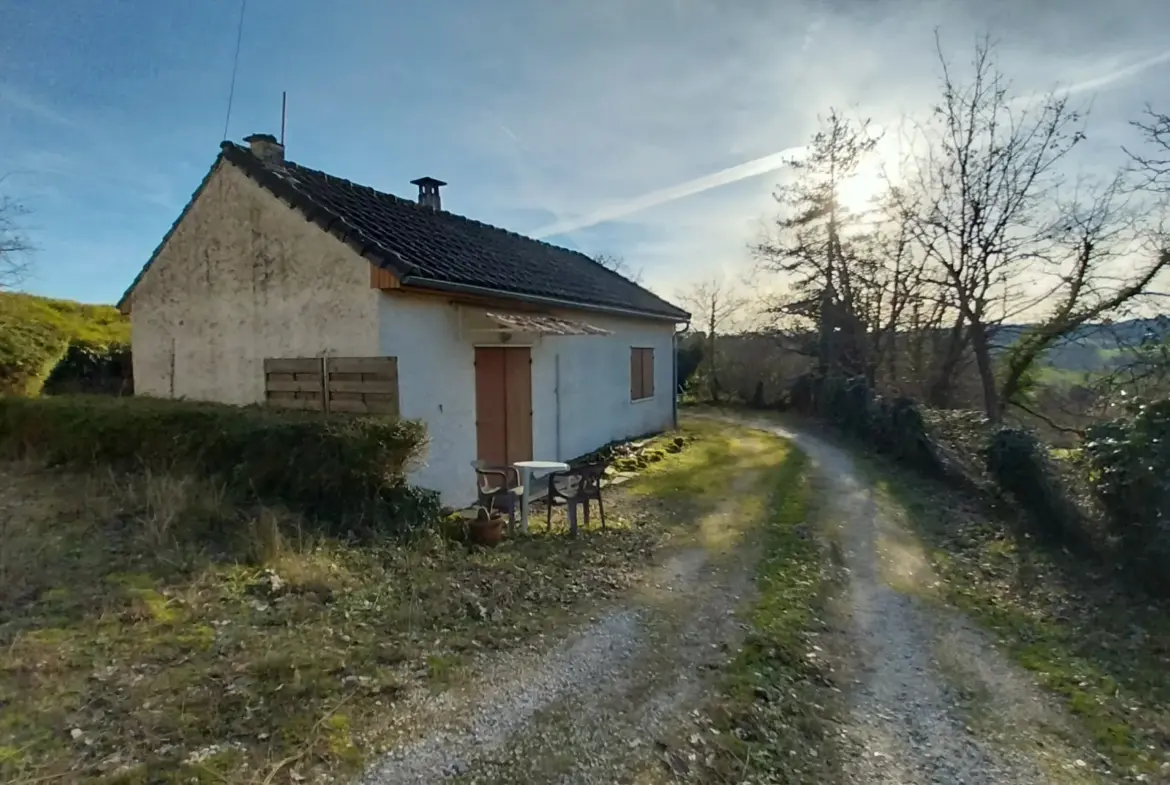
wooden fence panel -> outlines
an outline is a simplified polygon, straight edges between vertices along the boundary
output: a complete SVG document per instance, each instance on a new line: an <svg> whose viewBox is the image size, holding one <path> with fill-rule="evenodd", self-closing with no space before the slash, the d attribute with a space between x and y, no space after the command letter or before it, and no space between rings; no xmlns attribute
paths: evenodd
<svg viewBox="0 0 1170 785"><path fill-rule="evenodd" d="M398 415L399 409L397 357L332 357L327 360L328 383L327 388L329 410L362 413Z"/></svg>
<svg viewBox="0 0 1170 785"><path fill-rule="evenodd" d="M283 373L313 373L320 374L322 369L321 358L270 358L264 360L264 374Z"/></svg>
<svg viewBox="0 0 1170 785"><path fill-rule="evenodd" d="M399 415L397 357L318 357L314 358L270 358L264 360L265 398L269 406L309 410Z"/></svg>

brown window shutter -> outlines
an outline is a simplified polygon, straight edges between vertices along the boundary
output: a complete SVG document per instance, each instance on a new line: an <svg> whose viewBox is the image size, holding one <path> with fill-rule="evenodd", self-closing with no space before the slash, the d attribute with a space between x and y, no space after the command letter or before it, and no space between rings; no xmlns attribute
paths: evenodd
<svg viewBox="0 0 1170 785"><path fill-rule="evenodd" d="M642 398L654 397L654 349L647 348L642 350Z"/></svg>
<svg viewBox="0 0 1170 785"><path fill-rule="evenodd" d="M640 350L637 348L631 348L630 353L630 392L631 400L636 400L640 397L639 395L641 384L641 362Z"/></svg>

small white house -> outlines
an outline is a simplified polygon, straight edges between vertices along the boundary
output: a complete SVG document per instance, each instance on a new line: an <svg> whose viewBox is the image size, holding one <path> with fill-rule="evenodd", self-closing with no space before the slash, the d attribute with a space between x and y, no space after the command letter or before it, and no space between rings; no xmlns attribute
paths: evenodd
<svg viewBox="0 0 1170 785"><path fill-rule="evenodd" d="M670 428L676 418L674 332L690 315L586 256L441 210L438 180L419 179L417 203L286 161L283 148L271 135L253 135L247 148L226 141L206 177L118 305L131 316L135 389L138 394L240 404L306 397L272 389L301 389L301 382L273 382L274 358L396 358L396 374L377 384L386 397L337 394L350 410L392 411L426 422L430 438L426 465L411 476L411 482L440 491L445 504L463 504L475 498L471 461L568 460L611 441Z"/></svg>

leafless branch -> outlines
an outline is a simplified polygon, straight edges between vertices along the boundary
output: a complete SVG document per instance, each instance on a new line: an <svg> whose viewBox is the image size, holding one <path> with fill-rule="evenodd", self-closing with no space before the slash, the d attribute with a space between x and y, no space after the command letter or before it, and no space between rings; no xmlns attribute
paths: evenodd
<svg viewBox="0 0 1170 785"><path fill-rule="evenodd" d="M31 245L21 230L20 220L28 212L21 204L10 197L0 195L0 290L13 288L21 283L28 273L30 264L28 254L33 250Z"/></svg>
<svg viewBox="0 0 1170 785"><path fill-rule="evenodd" d="M594 261L606 268L637 284L642 285L644 281L643 270L640 268L636 269L632 268L624 258L616 254L603 253L592 257Z"/></svg>

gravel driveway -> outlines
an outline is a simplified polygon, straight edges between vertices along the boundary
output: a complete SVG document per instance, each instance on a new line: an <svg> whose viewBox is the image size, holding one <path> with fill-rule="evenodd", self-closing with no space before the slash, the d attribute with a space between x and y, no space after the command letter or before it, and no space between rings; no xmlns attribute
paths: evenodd
<svg viewBox="0 0 1170 785"><path fill-rule="evenodd" d="M419 696L410 704L398 707L403 741L366 772L361 785L397 785L435 783L578 783L657 782L665 775L663 752L658 742L672 733L693 706L700 704L742 632L733 612L751 586L752 564L750 549L734 547L723 552L693 545L674 552L624 605L613 608L565 640L524 653L485 657L474 685L437 696ZM738 504L731 500L701 523L719 527L721 518L737 514Z"/></svg>
<svg viewBox="0 0 1170 785"><path fill-rule="evenodd" d="M936 578L919 542L899 519L899 511L883 501L846 452L808 430L795 431L759 421L753 425L790 438L807 453L815 465L829 523L836 528L849 578L838 621L852 647L848 720L844 730L852 753L844 766L850 782L880 785L980 785L1094 782L1083 757L1063 739L1077 735L1065 716L964 617L930 600ZM965 694L978 694L984 722L971 721Z"/></svg>
<svg viewBox="0 0 1170 785"><path fill-rule="evenodd" d="M686 780L686 762L673 766L657 742L685 725L691 710L701 705L743 632L732 614L750 588L754 555L744 546L717 554L692 546L674 553L633 597L562 641L483 660L475 683L398 707L401 743L365 772L360 785L396 785L408 783L657 783ZM850 583L841 600L839 624L850 653L846 681L849 715L842 731L850 759L842 763L849 782L879 785L983 785L1093 782L1076 753L1048 734L1040 741L1031 728L1067 728L1067 723L1008 661L967 620L926 599L934 576L920 549L857 471L848 455L810 432L793 432L770 423L736 420L793 439L813 459L828 520L837 527ZM1002 729L1000 735L970 728L957 684L977 688ZM735 492L714 517L736 515Z"/></svg>

